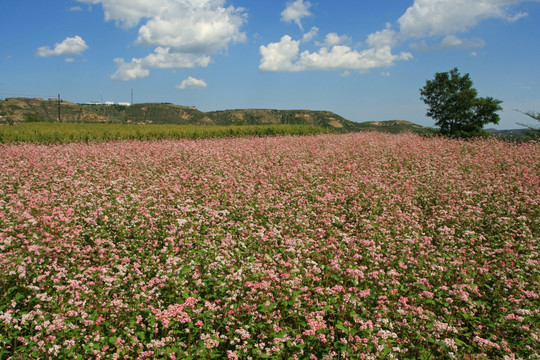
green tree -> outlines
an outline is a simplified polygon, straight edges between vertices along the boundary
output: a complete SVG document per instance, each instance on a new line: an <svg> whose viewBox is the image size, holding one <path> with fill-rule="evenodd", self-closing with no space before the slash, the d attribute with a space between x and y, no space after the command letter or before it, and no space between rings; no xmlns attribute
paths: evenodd
<svg viewBox="0 0 540 360"><path fill-rule="evenodd" d="M500 105L502 101L489 97L483 98L478 97L477 90L473 88L473 83L468 74L460 75L458 69L454 68L448 72L436 73L434 80L427 80L425 86L420 90L421 98L429 107L427 111L426 115L434 119L436 126L440 127L441 133L446 135L463 137L470 136L481 135L483 126L490 123L498 124L500 117L496 112L503 109Z"/></svg>

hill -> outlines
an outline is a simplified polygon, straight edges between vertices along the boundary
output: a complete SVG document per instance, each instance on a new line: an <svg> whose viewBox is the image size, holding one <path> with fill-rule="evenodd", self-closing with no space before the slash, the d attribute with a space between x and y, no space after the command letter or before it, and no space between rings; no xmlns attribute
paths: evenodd
<svg viewBox="0 0 540 360"><path fill-rule="evenodd" d="M298 110L281 110L259 109L237 109L231 110L215 111L206 113L217 125L244 125L267 124L295 124L321 126L327 128L332 128L341 132L348 132L358 130L358 123L353 122L342 117L334 113L326 111Z"/></svg>
<svg viewBox="0 0 540 360"><path fill-rule="evenodd" d="M522 129L504 130L490 129L486 129L486 131L490 134L505 138L523 138L528 136L529 134L529 129Z"/></svg>
<svg viewBox="0 0 540 360"><path fill-rule="evenodd" d="M121 105L85 104L78 104L67 102L58 103L57 99L44 100L37 98L8 98L0 102L0 123L18 123L30 121L58 121L60 112L61 122L72 123L105 123L164 124L201 125L247 125L270 124L298 124L320 126L326 128L331 128L338 132L350 132L371 130L395 133L404 131L417 132L426 132L425 128L407 121L399 120L359 123L351 121L329 111L254 109L242 109L202 112L196 108L166 103L145 103L128 106Z"/></svg>
<svg viewBox="0 0 540 360"><path fill-rule="evenodd" d="M429 131L428 129L424 127L405 120L389 120L387 121L374 121L359 123L358 125L359 129L366 131L371 130L375 131L379 131L391 133L411 132L418 133L425 133Z"/></svg>

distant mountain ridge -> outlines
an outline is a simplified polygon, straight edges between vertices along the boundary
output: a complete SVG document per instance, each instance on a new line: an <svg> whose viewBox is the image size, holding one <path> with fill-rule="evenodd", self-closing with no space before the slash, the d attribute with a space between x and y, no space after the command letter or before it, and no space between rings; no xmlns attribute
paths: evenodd
<svg viewBox="0 0 540 360"><path fill-rule="evenodd" d="M370 130L392 132L427 132L426 128L404 120L379 121L359 123L351 121L329 111L296 110L252 109L239 109L203 112L193 107L184 106L167 103L144 103L131 105L79 104L67 102L58 103L57 99L44 100L37 98L10 98L0 101L0 123L12 122L16 123L28 121L58 121L59 111L61 122L109 123L162 124L217 125L295 124L320 126L333 129L338 132L349 132Z"/></svg>

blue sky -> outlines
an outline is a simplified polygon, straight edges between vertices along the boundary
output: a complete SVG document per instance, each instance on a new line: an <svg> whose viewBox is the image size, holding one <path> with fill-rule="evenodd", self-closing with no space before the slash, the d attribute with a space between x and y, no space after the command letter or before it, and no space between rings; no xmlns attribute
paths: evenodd
<svg viewBox="0 0 540 360"><path fill-rule="evenodd" d="M499 128L518 128L517 122L535 123L513 110L540 111L540 25L540 1L507 0L184 0L5 0L0 5L0 98L23 96L32 97L56 97L59 92L63 99L72 102L104 101L129 102L132 88L136 102L168 102L196 107L203 111L242 108L306 109L333 111L353 121L407 120L431 127L434 121L425 116L426 106L419 98L419 89L437 73L457 67L462 74L469 73L480 96L490 96L504 101Z"/></svg>

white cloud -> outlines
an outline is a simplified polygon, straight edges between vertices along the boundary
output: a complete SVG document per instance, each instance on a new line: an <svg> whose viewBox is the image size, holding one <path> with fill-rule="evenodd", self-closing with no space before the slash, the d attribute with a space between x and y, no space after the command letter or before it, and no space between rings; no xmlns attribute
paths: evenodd
<svg viewBox="0 0 540 360"><path fill-rule="evenodd" d="M82 11L82 8L79 6L74 6L72 7L71 7L67 10L70 11Z"/></svg>
<svg viewBox="0 0 540 360"><path fill-rule="evenodd" d="M441 40L440 49L474 49L483 48L485 45L485 41L481 39L477 38L469 39L461 39L454 35L448 35Z"/></svg>
<svg viewBox="0 0 540 360"><path fill-rule="evenodd" d="M166 0L78 0L79 2L89 4L102 4L106 21L115 21L117 25L127 29L136 26L142 18L150 18L154 16L157 16L162 12L166 11L167 3L172 1Z"/></svg>
<svg viewBox="0 0 540 360"><path fill-rule="evenodd" d="M345 35L341 35L341 36L336 33L330 33L326 35L324 42L316 44L319 46L331 47L333 46L348 43L352 42L351 41L350 37L349 37Z"/></svg>
<svg viewBox="0 0 540 360"><path fill-rule="evenodd" d="M296 0L293 2L288 2L286 7L281 14L281 21L288 22L294 22L298 25L301 30L303 27L301 23L301 19L308 16L313 16L309 9L313 5L308 1L304 2L303 0Z"/></svg>
<svg viewBox="0 0 540 360"><path fill-rule="evenodd" d="M225 8L218 4L212 6L196 7L181 7L183 9L166 16L162 15L151 18L147 23L140 28L136 44L166 46L170 47L176 51L192 53L212 53L227 48L228 44L246 41L246 35L239 30L245 22L245 17L239 14L237 10L231 7Z"/></svg>
<svg viewBox="0 0 540 360"><path fill-rule="evenodd" d="M118 69L111 77L112 80L117 80L126 81L133 80L139 78L143 78L149 76L149 69L144 67L142 64L142 59L138 59L134 58L131 62L127 63L121 58L117 58L113 60L118 64Z"/></svg>
<svg viewBox="0 0 540 360"><path fill-rule="evenodd" d="M414 2L398 20L399 30L394 30L389 22L384 29L369 34L366 41L368 49L356 50L347 45L352 41L347 35L327 34L324 41L314 43L320 49L313 51L300 51L300 45L311 41L317 35L319 28L313 27L309 32L304 34L302 40L294 40L288 35L283 36L280 41L260 46L261 59L258 70L265 71L345 70L344 76L350 75L349 70L368 71L369 69L393 66L399 60L407 61L413 57L409 52L392 53L395 47L407 40L418 38L418 42L409 45L411 49L421 51L430 51L446 49L476 49L484 47L485 43L482 39L458 37L457 34L466 32L483 20L497 18L509 21L515 21L528 14L522 12L512 13L512 6L528 0L414 0ZM282 13L282 21L295 22L302 29L301 19L312 15L309 11L311 3L300 0L288 3L286 8ZM384 76L389 76L390 72L380 72Z"/></svg>
<svg viewBox="0 0 540 360"><path fill-rule="evenodd" d="M53 49L47 46L44 46L37 49L36 55L40 57L56 56L63 55L81 55L88 47L85 42L79 35L73 37L69 37L64 40L60 43L56 43Z"/></svg>
<svg viewBox="0 0 540 360"><path fill-rule="evenodd" d="M376 68L393 66L397 60L408 60L412 58L412 54L408 52L402 52L396 55L392 53L392 49L397 43L397 34L388 23L386 28L369 35L366 42L369 48L362 50L355 50L348 45L353 41L348 35L340 35L334 32L328 33L323 41L314 43L320 49L313 51L300 51L300 44L311 41L317 34L319 29L314 26L309 32L304 34L302 41L294 40L288 35L283 36L279 42L271 43L265 46L260 46L261 60L259 66L259 71L296 71L319 70L345 70L341 76L350 76L350 70L356 70L363 72ZM301 27L300 19L311 14L308 9L311 4L299 0L288 4L287 8L282 14L282 21L295 21Z"/></svg>
<svg viewBox="0 0 540 360"><path fill-rule="evenodd" d="M309 32L305 33L303 36L302 42L307 43L305 42L310 42L312 39L318 35L319 28L316 27L312 27Z"/></svg>
<svg viewBox="0 0 540 360"><path fill-rule="evenodd" d="M117 25L126 29L139 26L138 35L134 44L145 46L156 46L154 52L143 58L133 59L129 62L119 59L115 60L118 65L118 70L110 78L120 80L131 80L149 75L149 69L156 68L190 68L198 66L206 67L211 61L210 55L227 49L230 44L246 41L246 34L240 30L247 20L247 16L244 9L226 5L226 0L77 0L80 2L90 4L101 4L105 14L105 21L115 21Z"/></svg>
<svg viewBox="0 0 540 360"><path fill-rule="evenodd" d="M197 79L190 76L187 79L183 80L181 84L177 86L175 87L179 89L196 88L205 88L207 87L207 83L201 79Z"/></svg>
<svg viewBox="0 0 540 360"><path fill-rule="evenodd" d="M162 69L167 68L183 68L206 67L210 64L211 60L209 56L194 54L188 54L171 52L169 48L157 47L153 53L148 55L142 60L145 67Z"/></svg>
<svg viewBox="0 0 540 360"><path fill-rule="evenodd" d="M177 53L171 52L169 48L157 47L154 52L143 58L134 58L129 62L125 62L125 60L120 58L114 59L118 66L118 70L110 78L114 80L128 81L149 76L151 69L167 69L184 68L207 67L212 60L209 56L190 54Z"/></svg>
<svg viewBox="0 0 540 360"><path fill-rule="evenodd" d="M68 63L76 62L75 61L75 59L71 57L66 57L64 61Z"/></svg>
<svg viewBox="0 0 540 360"><path fill-rule="evenodd" d="M477 25L480 21L493 18L500 18L509 21L514 21L527 15L521 12L513 15L510 11L510 6L524 0L415 0L413 5L407 9L404 15L399 18L398 22L400 26L400 35L404 38L420 38L428 36L444 36L467 31L471 28Z"/></svg>
<svg viewBox="0 0 540 360"><path fill-rule="evenodd" d="M131 28L145 21L140 27L135 43L139 45L161 46L170 48L177 52L192 53L213 53L227 48L230 43L245 42L246 34L239 29L247 22L244 8L225 7L225 0L77 0L85 3L96 4L101 3L104 9L106 21L116 21L117 25L126 28Z"/></svg>
<svg viewBox="0 0 540 360"><path fill-rule="evenodd" d="M367 44L372 47L376 48L387 47L394 47L396 44L396 32L391 29L391 25L387 24L385 29L376 32L368 35Z"/></svg>
<svg viewBox="0 0 540 360"><path fill-rule="evenodd" d="M266 46L260 46L260 53L262 57L260 64L259 69L263 71L294 71L293 61L298 57L299 47L300 42L292 39L289 35L284 35L279 43L271 43Z"/></svg>
<svg viewBox="0 0 540 360"><path fill-rule="evenodd" d="M331 47L324 46L315 52L304 51L299 54L299 49L300 41L293 40L289 35L284 35L279 43L271 43L266 46L260 46L261 60L259 70L264 71L295 71L318 70L356 70L365 71L374 68L393 66L396 60L408 60L413 57L410 53L404 52L398 55L392 54L391 47L387 45L375 47L361 51L353 50L351 47L343 45L335 45Z"/></svg>
<svg viewBox="0 0 540 360"><path fill-rule="evenodd" d="M307 51L302 52L296 66L302 70L328 70L349 69L365 71L371 69L376 68L393 66L396 60L408 60L413 56L409 53L402 53L399 55L393 55L390 47L372 48L361 51L352 50L349 46L337 45L330 49L323 47L317 52L311 53Z"/></svg>

